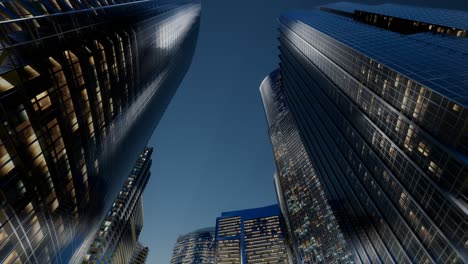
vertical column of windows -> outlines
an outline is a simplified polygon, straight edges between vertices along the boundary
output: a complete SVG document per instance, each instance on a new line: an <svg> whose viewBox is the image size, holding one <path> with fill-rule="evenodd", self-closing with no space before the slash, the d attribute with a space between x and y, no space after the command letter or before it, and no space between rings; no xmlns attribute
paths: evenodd
<svg viewBox="0 0 468 264"><path fill-rule="evenodd" d="M49 57L49 61L51 64L52 75L54 76L54 84L59 91L65 110L66 119L70 124L72 132L76 132L79 127L78 120L75 112L75 108L71 96L67 81L63 72L62 65L58 61L51 57Z"/></svg>
<svg viewBox="0 0 468 264"><path fill-rule="evenodd" d="M87 89L79 60L77 56L72 52L67 49L64 53L66 60L67 58L67 63L70 68L73 75L74 83L80 91L83 108L80 113L83 117L84 121L87 126L90 139L96 144L94 123L91 111L88 95Z"/></svg>

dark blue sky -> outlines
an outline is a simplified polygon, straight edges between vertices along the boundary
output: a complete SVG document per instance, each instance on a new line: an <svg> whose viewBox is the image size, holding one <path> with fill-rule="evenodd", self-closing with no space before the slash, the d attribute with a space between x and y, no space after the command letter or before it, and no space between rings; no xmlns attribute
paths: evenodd
<svg viewBox="0 0 468 264"><path fill-rule="evenodd" d="M258 89L260 83L267 74L278 66L276 17L285 10L310 8L331 1L279 0L204 0L202 8L201 29L193 63L189 71L150 141L149 145L154 147L152 175L144 195L145 223L141 239L144 244L150 247L150 256L147 263L169 264L174 244L178 236L203 227L214 226L216 218L221 212L263 206L277 203L273 183L274 166L262 104ZM421 1L397 1L401 3L467 10L466 0L449 1L431 0ZM380 3L396 1L367 1L360 3Z"/></svg>

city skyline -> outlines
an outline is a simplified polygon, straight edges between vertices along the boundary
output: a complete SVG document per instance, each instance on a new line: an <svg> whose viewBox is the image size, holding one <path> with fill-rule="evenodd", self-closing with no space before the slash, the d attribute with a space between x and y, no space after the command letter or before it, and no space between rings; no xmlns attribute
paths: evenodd
<svg viewBox="0 0 468 264"><path fill-rule="evenodd" d="M160 175L172 175L171 178L152 179L149 184L156 190L150 197L155 197L154 208L165 212L164 217L148 211L146 216L165 227L154 228L154 235L144 235L147 243L153 243L165 249L160 254L149 258L155 261L168 262L177 236L212 224L212 220L219 212L266 205L277 202L273 184L274 164L263 107L258 91L259 84L278 64L277 19L282 12L295 9L308 9L335 1L264 1L224 2L204 0L203 4L202 23L199 42L192 67L150 142L160 151L161 160L157 160L154 168ZM466 5L461 1L358 1L365 4L394 3L421 6L466 10ZM169 190L174 187L185 195L173 195ZM216 199L203 194L209 188ZM179 211L171 209L169 205L182 205ZM238 193L244 193L237 199L230 199ZM171 197L170 202L160 202L167 197ZM240 15L243 19L239 21L234 19ZM232 186L231 190L220 186ZM181 219L192 219L188 223ZM179 162L187 166L178 166ZM194 142L191 137L198 138Z"/></svg>
<svg viewBox="0 0 468 264"><path fill-rule="evenodd" d="M311 263L463 263L468 261L466 230L468 226L467 172L468 70L465 57L468 51L468 6L459 0L364 0L354 3L323 0L257 1L176 0L6 0L0 2L0 263L131 263L199 263ZM136 175L142 167L145 178L141 183Z"/></svg>

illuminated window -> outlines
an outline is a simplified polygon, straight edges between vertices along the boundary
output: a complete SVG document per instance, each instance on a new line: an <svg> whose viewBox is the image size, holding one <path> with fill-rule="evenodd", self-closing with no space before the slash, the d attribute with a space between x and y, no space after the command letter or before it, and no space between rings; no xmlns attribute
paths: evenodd
<svg viewBox="0 0 468 264"><path fill-rule="evenodd" d="M65 110L73 132L75 132L79 127L77 118L74 110L74 106L71 97L70 93L65 76L63 72L62 67L54 58L50 57L49 56L49 60L51 64L58 87L60 91L61 96L65 106Z"/></svg>
<svg viewBox="0 0 468 264"><path fill-rule="evenodd" d="M422 153L423 155L427 157L429 153L429 150L424 143L424 142L421 141L418 146L418 151Z"/></svg>
<svg viewBox="0 0 468 264"><path fill-rule="evenodd" d="M4 92L9 90L14 87L12 84L2 77L0 75L0 92Z"/></svg>
<svg viewBox="0 0 468 264"><path fill-rule="evenodd" d="M27 80L31 80L41 75L33 68L29 65L28 65L23 68L26 74L26 76L25 76Z"/></svg>
<svg viewBox="0 0 468 264"><path fill-rule="evenodd" d="M18 254L16 250L13 250L8 256L5 260L4 258L3 264L20 264L22 263L20 259L16 259L18 258Z"/></svg>
<svg viewBox="0 0 468 264"><path fill-rule="evenodd" d="M412 146L410 145L413 133L413 127L411 124L408 130L407 135L405 139L404 146L407 150L411 152L412 150Z"/></svg>
<svg viewBox="0 0 468 264"><path fill-rule="evenodd" d="M44 110L50 107L52 103L51 102L50 98L47 91L44 91L36 96L35 98L31 99L31 103L33 104L35 110L38 111L40 108L40 110Z"/></svg>
<svg viewBox="0 0 468 264"><path fill-rule="evenodd" d="M428 169L438 177L440 177L441 176L443 171L441 170L443 169L439 168L435 162L431 161L429 166Z"/></svg>
<svg viewBox="0 0 468 264"><path fill-rule="evenodd" d="M55 198L55 199L51 205L50 206L51 212L53 212L58 208L59 204L58 200Z"/></svg>
<svg viewBox="0 0 468 264"><path fill-rule="evenodd" d="M5 145L3 144L2 143L0 139L0 177L5 175L9 173L14 167L14 165L8 152Z"/></svg>
<svg viewBox="0 0 468 264"><path fill-rule="evenodd" d="M0 230L0 250L2 250L7 243L6 243L8 240L8 235L4 229L2 227Z"/></svg>
<svg viewBox="0 0 468 264"><path fill-rule="evenodd" d="M425 106L423 106L423 102L424 96L426 89L427 88L421 87L416 104L415 109L413 113L413 117L417 118L420 114L423 114L425 110Z"/></svg>
<svg viewBox="0 0 468 264"><path fill-rule="evenodd" d="M401 128L401 126L403 118L400 116L399 115L395 129L397 131L399 131Z"/></svg>
<svg viewBox="0 0 468 264"><path fill-rule="evenodd" d="M402 192L400 198L399 203L402 209L407 210L408 209L409 199L406 193L404 192Z"/></svg>

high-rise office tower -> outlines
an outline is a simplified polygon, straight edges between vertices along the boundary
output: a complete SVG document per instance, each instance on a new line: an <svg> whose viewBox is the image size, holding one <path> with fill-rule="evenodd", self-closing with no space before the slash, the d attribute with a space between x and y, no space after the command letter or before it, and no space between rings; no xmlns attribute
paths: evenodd
<svg viewBox="0 0 468 264"><path fill-rule="evenodd" d="M277 170L275 177L275 184L280 207L286 220L292 253L296 263L350 263L351 252L347 249L346 242L325 193L322 184L319 180L312 163L301 140L297 126L286 102L283 91L280 72L276 70L266 77L260 87L261 94L269 127L269 132L272 144Z"/></svg>
<svg viewBox="0 0 468 264"><path fill-rule="evenodd" d="M278 205L270 205L272 206L229 212L224 212L216 221L216 264L233 264L264 263L290 263L290 253L287 244L286 232L282 215Z"/></svg>
<svg viewBox="0 0 468 264"><path fill-rule="evenodd" d="M13 263L67 263L73 254L83 256L107 209L128 175L134 160L146 143L189 66L197 39L201 6L199 1L157 0L134 1L129 0L111 1L55 0L34 1L30 0L7 0L0 3L0 173L0 262Z"/></svg>
<svg viewBox="0 0 468 264"><path fill-rule="evenodd" d="M468 226L466 189L468 160L467 153L468 96L466 85L468 81L467 44L468 16L466 12L394 5L371 6L346 3L336 3L311 11L298 11L286 13L279 18L282 85L287 104L299 129L302 140L342 232L356 263L468 263L467 234Z"/></svg>
<svg viewBox="0 0 468 264"><path fill-rule="evenodd" d="M170 264L204 264L215 263L215 228L211 227L209 228L200 229L195 231L179 237L174 248L173 253Z"/></svg>
<svg viewBox="0 0 468 264"><path fill-rule="evenodd" d="M100 226L88 251L84 257L83 263L96 263L129 264L131 260L136 260L142 252L147 254L148 250L143 248L137 241L143 227L143 216L142 195L151 174L150 172L152 161L151 157L153 150L152 148L145 148L138 158L133 168L110 209L107 213Z"/></svg>

